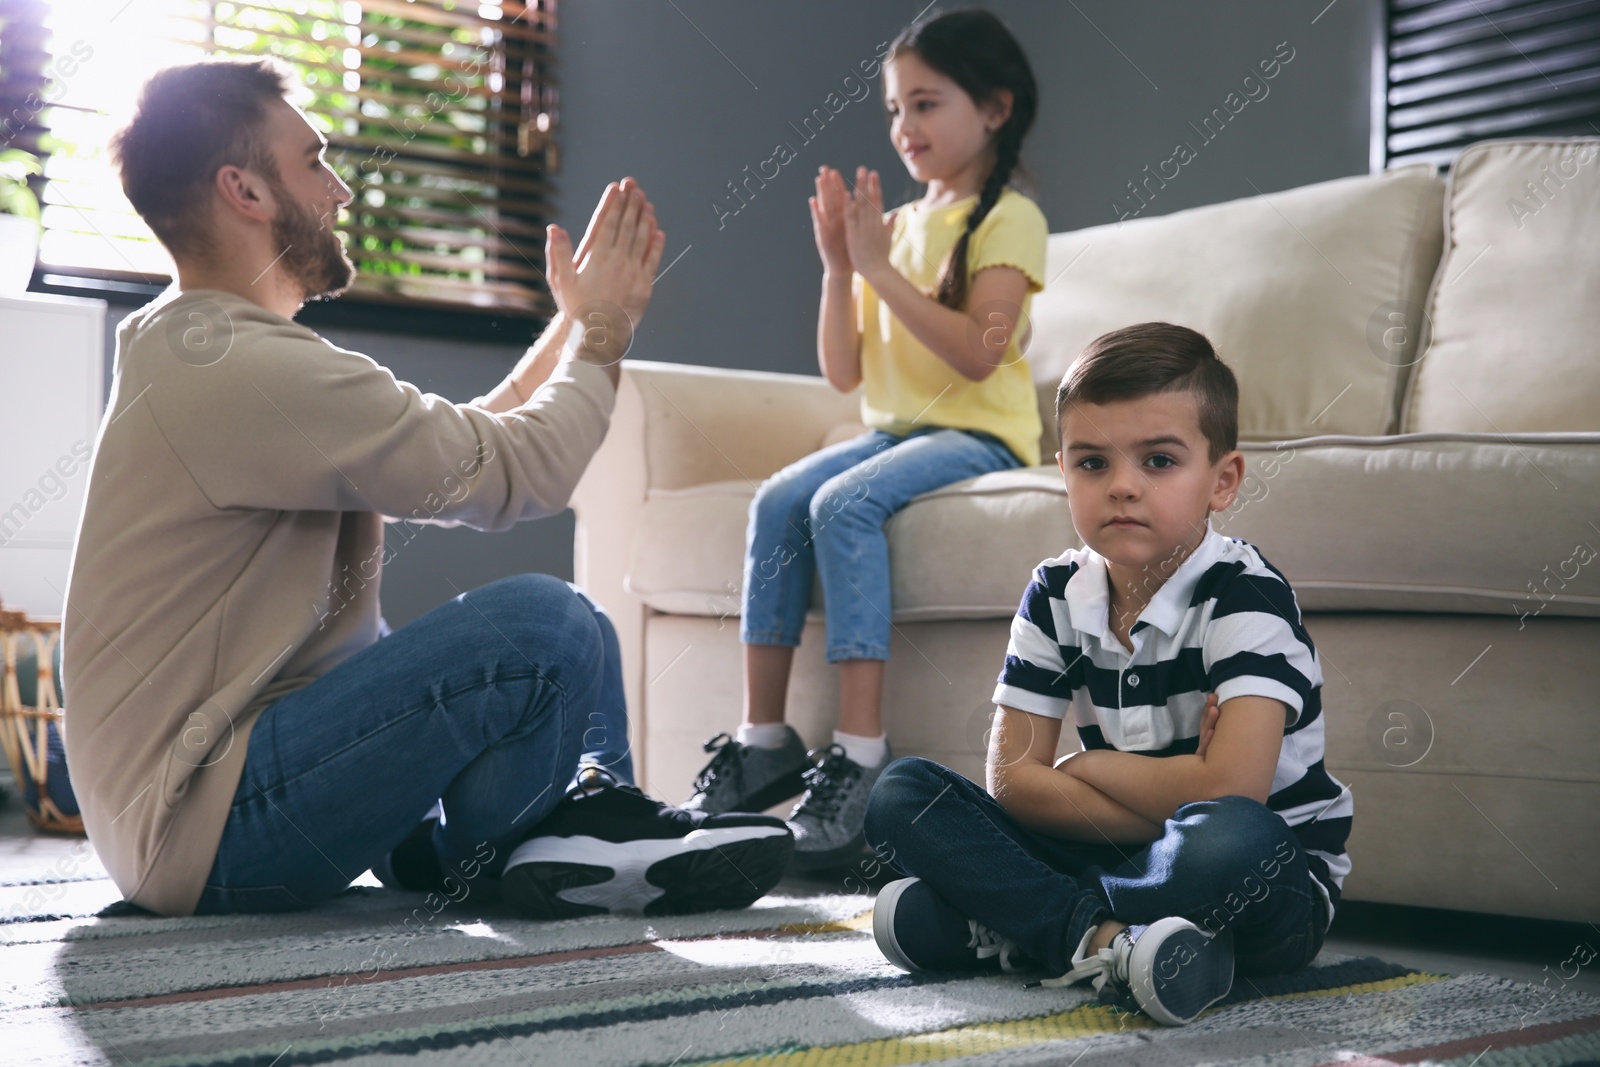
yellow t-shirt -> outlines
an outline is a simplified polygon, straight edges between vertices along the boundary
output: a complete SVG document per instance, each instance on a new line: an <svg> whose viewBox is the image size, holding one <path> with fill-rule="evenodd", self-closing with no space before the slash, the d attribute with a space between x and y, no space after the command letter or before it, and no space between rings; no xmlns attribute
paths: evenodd
<svg viewBox="0 0 1600 1067"><path fill-rule="evenodd" d="M1048 227L1042 212L1032 200L1008 187L973 234L967 252L969 285L986 266L1009 266L1021 270L1029 280L1022 316L1000 367L980 382L967 379L918 340L858 273L854 278L855 303L861 335L862 422L869 427L901 434L929 425L986 432L1002 440L1027 466L1039 465L1041 425L1030 366L1018 347L1034 294L1043 289ZM958 240L976 199L976 195L931 211L911 203L900 209L894 219L890 263L925 295L936 294L938 271Z"/></svg>

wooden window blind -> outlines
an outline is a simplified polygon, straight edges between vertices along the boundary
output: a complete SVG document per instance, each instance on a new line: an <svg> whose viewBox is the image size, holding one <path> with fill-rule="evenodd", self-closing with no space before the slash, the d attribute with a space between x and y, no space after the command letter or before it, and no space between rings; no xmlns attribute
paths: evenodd
<svg viewBox="0 0 1600 1067"><path fill-rule="evenodd" d="M1386 40L1382 52L1382 122L1374 132L1373 169L1421 161L1447 166L1464 145L1487 138L1515 136L1600 136L1600 0L1387 0Z"/></svg>
<svg viewBox="0 0 1600 1067"><path fill-rule="evenodd" d="M40 187L44 207L40 265L48 270L145 281L165 279L171 263L124 199L104 147L144 78L160 67L209 55L276 55L298 71L311 94L306 109L331 142L327 158L356 195L339 222L359 274L346 299L547 316L554 311L543 274L543 228L551 217L559 108L554 69L557 0L141 0L112 17L119 4L65 0L0 0L0 88L7 112L30 120L5 130L6 141L48 157Z"/></svg>

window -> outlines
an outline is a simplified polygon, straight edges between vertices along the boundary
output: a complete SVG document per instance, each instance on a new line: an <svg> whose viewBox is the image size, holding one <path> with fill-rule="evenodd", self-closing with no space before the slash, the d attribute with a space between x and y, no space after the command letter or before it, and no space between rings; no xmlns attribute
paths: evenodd
<svg viewBox="0 0 1600 1067"><path fill-rule="evenodd" d="M239 0L0 0L0 147L20 147L47 157L39 189L43 206L40 266L51 271L126 280L167 280L171 262L124 199L104 147L147 76L160 67L213 54L276 55L298 70L312 95L307 110L331 142L328 158L356 195L339 222L360 274L347 299L546 316L553 310L543 276L543 227L550 216L558 107L553 77L555 0Z"/></svg>
<svg viewBox="0 0 1600 1067"><path fill-rule="evenodd" d="M1600 3L1595 0L1387 0L1387 38L1378 68L1381 79L1375 116L1372 170L1423 160L1447 166L1463 146L1485 138L1520 136L1600 136Z"/></svg>

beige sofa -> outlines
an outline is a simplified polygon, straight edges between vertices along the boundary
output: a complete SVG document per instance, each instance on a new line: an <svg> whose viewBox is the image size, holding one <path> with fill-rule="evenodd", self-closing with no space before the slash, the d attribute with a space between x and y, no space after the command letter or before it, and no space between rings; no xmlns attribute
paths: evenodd
<svg viewBox="0 0 1600 1067"><path fill-rule="evenodd" d="M1054 386L1081 345L1103 331L1137 321L1163 318L1204 330L1239 376L1247 479L1240 500L1213 526L1255 544L1291 581L1324 664L1329 767L1356 795L1348 898L1575 920L1600 918L1600 421L1600 141L1485 142L1464 152L1447 181L1419 166L1050 237L1048 287L1035 298L1030 356L1047 422ZM820 378L629 361L609 436L577 492L576 579L610 611L620 630L638 765L646 788L674 802L686 796L709 737L740 718L739 588L747 506L760 480L823 444L857 432L857 397L836 394ZM889 522L895 631L886 692L887 729L896 753L934 757L980 780L991 696L1014 609L1034 563L1077 545L1058 472L1051 466L983 476L918 498ZM791 685L791 722L814 744L833 727L837 695L814 609Z"/></svg>

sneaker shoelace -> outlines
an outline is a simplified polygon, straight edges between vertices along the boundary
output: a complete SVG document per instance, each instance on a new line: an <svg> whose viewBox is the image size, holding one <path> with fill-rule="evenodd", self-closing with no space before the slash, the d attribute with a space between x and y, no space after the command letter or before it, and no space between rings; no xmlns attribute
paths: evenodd
<svg viewBox="0 0 1600 1067"><path fill-rule="evenodd" d="M1067 986L1091 978L1093 987L1099 993L1109 981L1115 988L1126 989L1129 985L1128 963L1131 957L1132 943L1125 930L1117 932L1109 946L1089 955L1062 976L1040 980L1042 986Z"/></svg>
<svg viewBox="0 0 1600 1067"><path fill-rule="evenodd" d="M703 745L703 751L712 754L712 758L695 777L693 788L696 795L709 795L719 782L727 782L730 787L737 787L743 766L738 757L739 744L728 734L723 732L715 735Z"/></svg>
<svg viewBox="0 0 1600 1067"><path fill-rule="evenodd" d="M998 956L1002 972L1011 973L1015 970L1010 958L1017 950L1015 943L973 920L969 919L968 923L971 936L967 947L975 951L976 957L980 960Z"/></svg>
<svg viewBox="0 0 1600 1067"><path fill-rule="evenodd" d="M850 783L860 776L860 767L849 759L841 745L834 744L808 753L814 764L802 773L807 789L795 813L795 817L806 815L822 819L830 818L838 812Z"/></svg>

